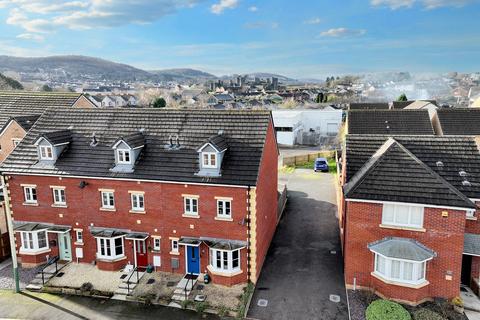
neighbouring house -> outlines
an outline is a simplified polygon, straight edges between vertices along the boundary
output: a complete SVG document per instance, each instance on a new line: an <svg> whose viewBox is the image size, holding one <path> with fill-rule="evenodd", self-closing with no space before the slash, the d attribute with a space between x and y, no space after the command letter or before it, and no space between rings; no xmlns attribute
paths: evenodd
<svg viewBox="0 0 480 320"><path fill-rule="evenodd" d="M336 138L342 124L342 110L336 110L329 108L328 109L312 110L276 110L272 111L277 138L279 144L292 146L298 144L318 144L323 140L331 140Z"/></svg>
<svg viewBox="0 0 480 320"><path fill-rule="evenodd" d="M470 107L475 108L480 108L480 95L478 95L473 97L470 99L471 105L470 103Z"/></svg>
<svg viewBox="0 0 480 320"><path fill-rule="evenodd" d="M226 104L233 103L234 101L234 96L228 93L221 93L217 94L211 95L207 102L209 105Z"/></svg>
<svg viewBox="0 0 480 320"><path fill-rule="evenodd" d="M21 141L42 113L49 107L54 108L66 107L77 108L93 108L94 106L84 95L76 93L46 93L19 91L8 91L4 92L0 92L0 163L2 163ZM5 217L4 206L2 195L2 191L0 188L0 260L10 255L7 226Z"/></svg>
<svg viewBox="0 0 480 320"><path fill-rule="evenodd" d="M366 103L359 102L361 103L350 103L348 107L348 110L386 110L390 109L390 105L388 102L380 103L370 103L364 102Z"/></svg>
<svg viewBox="0 0 480 320"><path fill-rule="evenodd" d="M400 109L404 109L408 107L414 103L416 103L419 101L424 102L422 103L428 102L436 106L438 106L437 101L435 100L410 100L408 101L394 101L393 100L391 109L396 109L394 110Z"/></svg>
<svg viewBox="0 0 480 320"><path fill-rule="evenodd" d="M410 304L418 304L436 297L450 299L460 295L460 284L468 285L478 292L480 269L480 225L477 208L480 198L480 155L478 147L473 137L463 137L368 135L347 135L343 157L342 176L343 197L339 211L343 247L346 283L348 288L369 289L383 297Z"/></svg>
<svg viewBox="0 0 480 320"><path fill-rule="evenodd" d="M451 135L463 135L480 137L480 109L472 108L453 108L449 109L441 109L437 111L437 115L439 124L439 129L438 131L440 135L450 136Z"/></svg>
<svg viewBox="0 0 480 320"><path fill-rule="evenodd" d="M194 275L209 274L214 284L232 285L257 280L277 224L277 170L278 152L271 113L266 111L161 110L152 109L90 110L58 109L46 111L0 168L8 183L15 229L18 256L23 266L34 266L45 262L47 257L57 256L66 262L95 264L101 270L119 270L129 264L139 268L154 266L156 270Z"/></svg>

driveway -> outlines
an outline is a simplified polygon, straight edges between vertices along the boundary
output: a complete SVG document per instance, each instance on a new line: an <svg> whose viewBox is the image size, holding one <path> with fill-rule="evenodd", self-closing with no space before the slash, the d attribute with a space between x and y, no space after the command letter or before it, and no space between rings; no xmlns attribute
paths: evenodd
<svg viewBox="0 0 480 320"><path fill-rule="evenodd" d="M280 176L280 181L288 181L289 196L286 210L277 230L270 248L248 312L249 318L266 320L267 319L348 319L348 315L344 284L343 267L336 210L336 194L333 175L322 173L314 173L310 170L299 170L287 175ZM260 299L264 299L269 302L266 307L257 306ZM339 302L330 302L330 295L336 295L340 298Z"/></svg>

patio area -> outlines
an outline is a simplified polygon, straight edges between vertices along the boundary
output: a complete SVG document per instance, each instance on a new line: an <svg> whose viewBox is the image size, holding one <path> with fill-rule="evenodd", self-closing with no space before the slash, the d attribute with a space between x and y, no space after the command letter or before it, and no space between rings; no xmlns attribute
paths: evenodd
<svg viewBox="0 0 480 320"><path fill-rule="evenodd" d="M154 272L149 274L147 273L142 277L140 281L135 288L132 294L133 298L138 299L148 299L151 301L156 303L160 301L168 302L171 298L178 282L182 279L182 275L178 274L174 274L165 272Z"/></svg>
<svg viewBox="0 0 480 320"><path fill-rule="evenodd" d="M118 288L122 280L121 279L122 272L118 271L105 271L99 270L95 265L80 263L70 263L63 268L60 272L61 276L58 275L49 280L46 286L51 287L56 287L77 289L81 288L84 283L91 283L93 286L93 290L109 293L114 293Z"/></svg>

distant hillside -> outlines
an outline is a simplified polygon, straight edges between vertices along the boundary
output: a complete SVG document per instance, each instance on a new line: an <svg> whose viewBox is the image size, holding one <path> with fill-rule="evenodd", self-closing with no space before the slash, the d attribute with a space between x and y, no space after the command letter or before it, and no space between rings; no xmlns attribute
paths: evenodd
<svg viewBox="0 0 480 320"><path fill-rule="evenodd" d="M113 62L97 58L82 56L56 56L36 58L29 58L6 56L0 56L0 71L12 71L31 74L45 74L50 75L50 78L95 79L120 80L143 80L152 78L152 74L140 69L127 65Z"/></svg>
<svg viewBox="0 0 480 320"><path fill-rule="evenodd" d="M15 80L0 73L0 90L22 90L24 89L22 84L19 82Z"/></svg>
<svg viewBox="0 0 480 320"><path fill-rule="evenodd" d="M213 80L217 78L215 75L201 71L192 69L184 68L180 68L176 69L170 69L150 71L153 75L154 74L164 81L179 81L200 80Z"/></svg>

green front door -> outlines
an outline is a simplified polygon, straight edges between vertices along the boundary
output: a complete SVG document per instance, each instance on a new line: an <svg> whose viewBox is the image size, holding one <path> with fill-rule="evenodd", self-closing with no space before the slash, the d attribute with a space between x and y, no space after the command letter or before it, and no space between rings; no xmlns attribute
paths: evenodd
<svg viewBox="0 0 480 320"><path fill-rule="evenodd" d="M58 235L59 251L60 260L72 261L71 243L69 231L65 233L61 234Z"/></svg>

